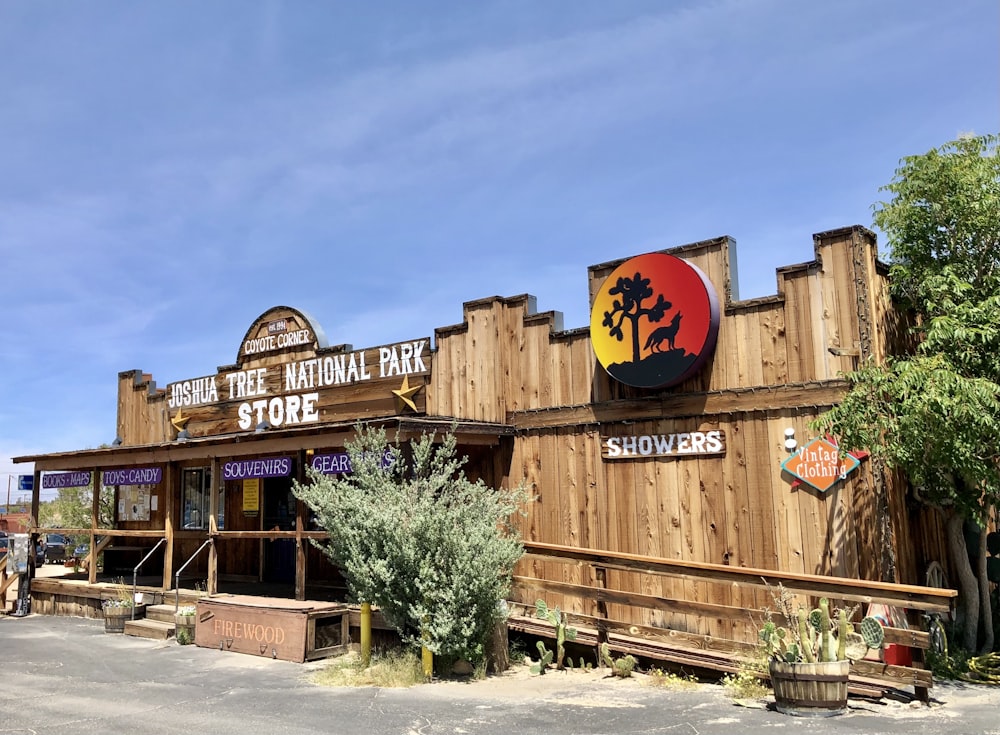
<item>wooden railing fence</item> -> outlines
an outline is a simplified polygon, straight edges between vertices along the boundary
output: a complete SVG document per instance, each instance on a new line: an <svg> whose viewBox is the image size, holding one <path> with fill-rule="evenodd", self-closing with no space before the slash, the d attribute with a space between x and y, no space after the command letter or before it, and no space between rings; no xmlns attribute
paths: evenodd
<svg viewBox="0 0 1000 735"><path fill-rule="evenodd" d="M608 569L703 582L779 590L779 586L797 595L866 604L880 604L908 610L910 627L886 627L886 643L910 647L914 653L912 665L904 666L869 660L852 662L852 687L863 694L876 688L913 686L917 696L925 700L932 683L931 673L922 666L924 652L930 645L929 633L921 629L921 615L947 614L956 595L955 590L675 560L532 542L524 542L527 559L591 567L593 584L577 584L520 575L514 579L512 628L539 635L550 635L551 627L533 616L533 599L545 593L570 596L589 602L593 614L570 614L578 628L578 641L584 644L608 643L613 650L700 668L729 672L738 672L742 660L752 657L755 643L612 619L607 616L608 604L714 618L728 618L749 624L751 611L741 607L713 604L697 599L663 597L607 588Z"/></svg>

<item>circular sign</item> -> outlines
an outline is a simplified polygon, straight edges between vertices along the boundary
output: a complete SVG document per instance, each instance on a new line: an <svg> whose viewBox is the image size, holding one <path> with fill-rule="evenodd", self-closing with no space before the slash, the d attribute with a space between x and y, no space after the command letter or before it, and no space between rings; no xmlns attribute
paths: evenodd
<svg viewBox="0 0 1000 735"><path fill-rule="evenodd" d="M699 371L714 350L719 326L719 306L714 287L701 270L680 258L662 253L651 253L632 258L617 267L602 285L595 297L591 315L590 332L593 349L598 360L608 373L619 382L638 388L659 388L677 384Z"/></svg>

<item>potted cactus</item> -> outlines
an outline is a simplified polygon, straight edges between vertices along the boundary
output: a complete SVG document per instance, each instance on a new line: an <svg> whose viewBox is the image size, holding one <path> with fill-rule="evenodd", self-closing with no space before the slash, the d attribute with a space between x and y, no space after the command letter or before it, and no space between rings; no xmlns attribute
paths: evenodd
<svg viewBox="0 0 1000 735"><path fill-rule="evenodd" d="M884 633L881 623L876 618L866 617L855 628L844 608L831 612L829 601L821 598L818 608L808 612L803 606L791 613L790 598L783 596L781 605L787 625L782 628L769 619L760 630L760 638L768 655L770 675L778 711L799 716L828 716L842 713L847 707L847 689L850 661L862 658L869 649L883 647Z"/></svg>

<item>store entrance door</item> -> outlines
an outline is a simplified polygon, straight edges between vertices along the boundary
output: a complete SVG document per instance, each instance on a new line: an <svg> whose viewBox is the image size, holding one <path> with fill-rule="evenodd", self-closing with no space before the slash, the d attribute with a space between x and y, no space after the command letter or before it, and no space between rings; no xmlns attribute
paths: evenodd
<svg viewBox="0 0 1000 735"><path fill-rule="evenodd" d="M296 509L296 500L292 492L292 477L275 477L262 480L263 490L263 530L295 531ZM295 541L291 539L264 540L264 558L263 581L274 583L294 583L295 575Z"/></svg>

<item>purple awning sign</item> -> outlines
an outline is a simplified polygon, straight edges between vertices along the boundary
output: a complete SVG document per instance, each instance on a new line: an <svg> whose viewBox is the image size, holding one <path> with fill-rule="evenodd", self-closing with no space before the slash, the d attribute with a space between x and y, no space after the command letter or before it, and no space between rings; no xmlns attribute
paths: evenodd
<svg viewBox="0 0 1000 735"><path fill-rule="evenodd" d="M352 471L349 455L345 452L338 452L340 453L318 454L313 456L311 464L312 468L324 474L346 474Z"/></svg>
<svg viewBox="0 0 1000 735"><path fill-rule="evenodd" d="M291 474L292 462L291 457L274 457L268 458L230 461L223 464L223 479L228 480L240 480L287 476Z"/></svg>
<svg viewBox="0 0 1000 735"><path fill-rule="evenodd" d="M153 467L141 468L137 467L124 469L107 470L102 473L102 483L106 486L127 485L125 486L159 484L162 480L162 467Z"/></svg>
<svg viewBox="0 0 1000 735"><path fill-rule="evenodd" d="M78 487L84 487L90 485L92 478L92 472L88 471L82 471L80 472L74 472L52 473L43 475L42 480L42 489Z"/></svg>
<svg viewBox="0 0 1000 735"><path fill-rule="evenodd" d="M352 470L349 454L344 452L319 454L313 456L311 463L312 468L324 474L350 474ZM388 446L383 453L381 467L387 468L393 464L395 457L394 449Z"/></svg>

